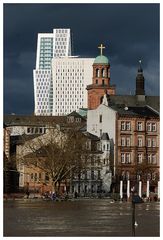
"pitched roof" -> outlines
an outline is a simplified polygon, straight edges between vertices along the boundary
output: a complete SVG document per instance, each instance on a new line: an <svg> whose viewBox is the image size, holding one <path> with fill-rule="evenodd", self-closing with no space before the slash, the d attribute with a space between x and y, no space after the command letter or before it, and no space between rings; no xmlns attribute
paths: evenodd
<svg viewBox="0 0 163 240"><path fill-rule="evenodd" d="M143 96L145 97L144 101L140 101L138 100L138 96L134 95L109 95L109 106L116 105L120 104L120 105L124 104L124 106L145 106L147 105L151 107L157 111L159 112L160 110L160 97L158 96Z"/></svg>
<svg viewBox="0 0 163 240"><path fill-rule="evenodd" d="M36 126L41 126L49 124L55 125L56 124L66 123L66 116L41 116L23 115L4 115L4 123L8 126L33 126L38 125Z"/></svg>
<svg viewBox="0 0 163 240"><path fill-rule="evenodd" d="M158 118L159 117L159 113L153 109L147 106L139 106L137 107L133 106L125 107L122 105L115 105L110 107L112 108L119 113L119 116L125 116L146 117L154 117Z"/></svg>
<svg viewBox="0 0 163 240"><path fill-rule="evenodd" d="M109 138L108 133L102 133L101 140L109 140Z"/></svg>

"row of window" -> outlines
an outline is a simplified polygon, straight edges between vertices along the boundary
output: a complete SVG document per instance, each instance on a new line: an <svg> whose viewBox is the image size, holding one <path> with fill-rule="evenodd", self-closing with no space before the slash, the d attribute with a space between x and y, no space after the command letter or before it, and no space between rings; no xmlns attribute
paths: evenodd
<svg viewBox="0 0 163 240"><path fill-rule="evenodd" d="M41 102L38 102L38 105L46 105L47 103L46 102L50 99L44 98L43 97Z"/></svg>
<svg viewBox="0 0 163 240"><path fill-rule="evenodd" d="M44 60L45 57L50 57L52 60L53 54L52 55L51 51L41 51L40 54L40 60Z"/></svg>
<svg viewBox="0 0 163 240"><path fill-rule="evenodd" d="M28 127L27 130L27 134L41 134L46 133L46 129L43 127Z"/></svg>
<svg viewBox="0 0 163 240"><path fill-rule="evenodd" d="M108 77L109 75L109 69L103 69L99 70L101 69L96 69L96 77Z"/></svg>
<svg viewBox="0 0 163 240"><path fill-rule="evenodd" d="M129 171L122 171L121 176L122 176L122 180L129 180L130 179L130 175L131 175ZM156 180L157 176L157 173L155 172L151 173L148 173L147 175L147 179L150 180ZM141 173L139 174L138 172L137 176L137 180L141 180Z"/></svg>
<svg viewBox="0 0 163 240"><path fill-rule="evenodd" d="M75 118L74 116L70 116L67 118L67 122L71 123L76 122L81 122L81 118Z"/></svg>
<svg viewBox="0 0 163 240"><path fill-rule="evenodd" d="M124 164L130 164L131 162L131 153L121 153L121 163ZM147 158L148 164L156 164L157 162L156 154L154 153L149 153L148 155L147 153ZM138 153L137 156L137 163L139 164L143 163L144 155L143 153Z"/></svg>
<svg viewBox="0 0 163 240"><path fill-rule="evenodd" d="M38 113L41 114L49 114L51 112L48 110L43 109L45 110L43 110L42 108L41 110L37 110Z"/></svg>
<svg viewBox="0 0 163 240"><path fill-rule="evenodd" d="M69 29L56 29L56 37L58 33L68 33L69 31ZM60 36L62 35L60 34L59 34Z"/></svg>
<svg viewBox="0 0 163 240"><path fill-rule="evenodd" d="M55 52L57 52L57 50L67 49L65 48L67 47L66 44L67 46L66 42L62 42L60 45L56 45L55 48Z"/></svg>
<svg viewBox="0 0 163 240"><path fill-rule="evenodd" d="M131 138L129 137L122 137L121 140L121 146L131 146ZM156 147L157 143L156 145L156 138L147 138L146 143L146 146L149 147ZM143 142L143 137L138 137L137 141L137 145L138 147L142 147L145 146L145 144Z"/></svg>
<svg viewBox="0 0 163 240"><path fill-rule="evenodd" d="M43 70L39 71L41 70L36 70L35 73L38 74L51 74L51 71L49 70ZM38 76L39 78L39 75ZM41 75L41 77L42 77L42 76Z"/></svg>
<svg viewBox="0 0 163 240"><path fill-rule="evenodd" d="M102 79L102 85L105 85L109 83L105 81L107 80ZM96 84L98 84L98 79L96 79Z"/></svg>
<svg viewBox="0 0 163 240"><path fill-rule="evenodd" d="M69 75L66 73L64 76L58 76L56 77L56 80L59 80L59 83L63 79L69 80L70 79L70 80L81 80L81 79L84 79L84 76L76 76L76 77L74 77L75 76L70 73L70 75ZM56 75L58 75L56 74ZM66 77L65 76L66 76ZM73 82L74 82L74 81Z"/></svg>
<svg viewBox="0 0 163 240"><path fill-rule="evenodd" d="M83 68L81 69L82 68L78 69L76 69L75 70L74 65L76 65L75 61L74 63L70 63L73 65L69 66L68 70L65 66L64 69L60 69L59 67L56 67L57 71L56 72L60 73L61 75L64 71L70 73L68 72L72 73L70 72L74 72L77 73L75 74L80 73L80 76L82 72L83 74L84 70Z"/></svg>
<svg viewBox="0 0 163 240"><path fill-rule="evenodd" d="M130 131L131 129L131 122L125 121L121 121L121 130L124 131ZM157 131L156 124L157 123L148 122L146 125L146 130L148 131L153 131L151 132L156 131ZM137 121L137 130L139 131L143 131L144 129L144 123L139 121L138 123Z"/></svg>
<svg viewBox="0 0 163 240"><path fill-rule="evenodd" d="M101 179L101 175L100 170L94 171L93 170L89 172L87 171L83 172L85 173L79 174L78 175L76 174L77 175L73 174L75 175L71 177L74 179L82 180L81 179L87 180L91 179L92 180L100 180Z"/></svg>

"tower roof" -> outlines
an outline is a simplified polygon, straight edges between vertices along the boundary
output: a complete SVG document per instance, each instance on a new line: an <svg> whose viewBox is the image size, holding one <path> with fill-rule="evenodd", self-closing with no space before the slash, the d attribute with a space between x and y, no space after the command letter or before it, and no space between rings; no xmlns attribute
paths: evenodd
<svg viewBox="0 0 163 240"><path fill-rule="evenodd" d="M100 55L96 57L94 61L94 64L109 64L109 60L106 56L102 55Z"/></svg>
<svg viewBox="0 0 163 240"><path fill-rule="evenodd" d="M109 140L109 138L108 133L103 133L101 137L101 140Z"/></svg>
<svg viewBox="0 0 163 240"><path fill-rule="evenodd" d="M105 49L105 45L104 47L102 43L98 48L100 49L100 55L95 58L94 63L95 64L109 64L109 59L105 56L103 54L103 49Z"/></svg>
<svg viewBox="0 0 163 240"><path fill-rule="evenodd" d="M138 73L143 73L142 64L141 65L142 61L140 59L139 62Z"/></svg>

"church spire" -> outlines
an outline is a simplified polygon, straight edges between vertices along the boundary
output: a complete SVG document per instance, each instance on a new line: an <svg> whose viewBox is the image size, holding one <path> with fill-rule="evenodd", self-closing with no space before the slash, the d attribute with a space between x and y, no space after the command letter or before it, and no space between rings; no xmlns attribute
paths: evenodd
<svg viewBox="0 0 163 240"><path fill-rule="evenodd" d="M145 95L144 80L143 71L142 64L142 60L139 60L139 64L136 80L136 95Z"/></svg>
<svg viewBox="0 0 163 240"><path fill-rule="evenodd" d="M100 55L103 55L103 49L105 49L105 47L102 43L100 46L97 47L100 49Z"/></svg>
<svg viewBox="0 0 163 240"><path fill-rule="evenodd" d="M140 58L139 63L138 73L139 72L143 73L141 72L143 72L142 65L142 60Z"/></svg>

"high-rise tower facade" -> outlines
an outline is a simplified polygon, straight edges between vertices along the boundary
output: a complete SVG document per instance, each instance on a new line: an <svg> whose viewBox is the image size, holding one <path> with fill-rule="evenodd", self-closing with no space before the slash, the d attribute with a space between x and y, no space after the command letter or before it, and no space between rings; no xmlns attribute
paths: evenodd
<svg viewBox="0 0 163 240"><path fill-rule="evenodd" d="M95 58L89 58L69 57L66 57L62 58L53 58L52 63L52 68L53 90L53 108L52 115L65 115L70 113L73 111L78 111L80 107L81 108L87 108L87 95L86 86L91 83L92 77L92 66L94 59Z"/></svg>
<svg viewBox="0 0 163 240"><path fill-rule="evenodd" d="M51 66L52 62L52 58L57 58L70 56L71 54L71 36L70 29L53 29L53 33L39 33L38 35L37 46L36 63L36 67L33 71L34 89L35 116L36 115L52 115L53 107L53 88L52 71Z"/></svg>

